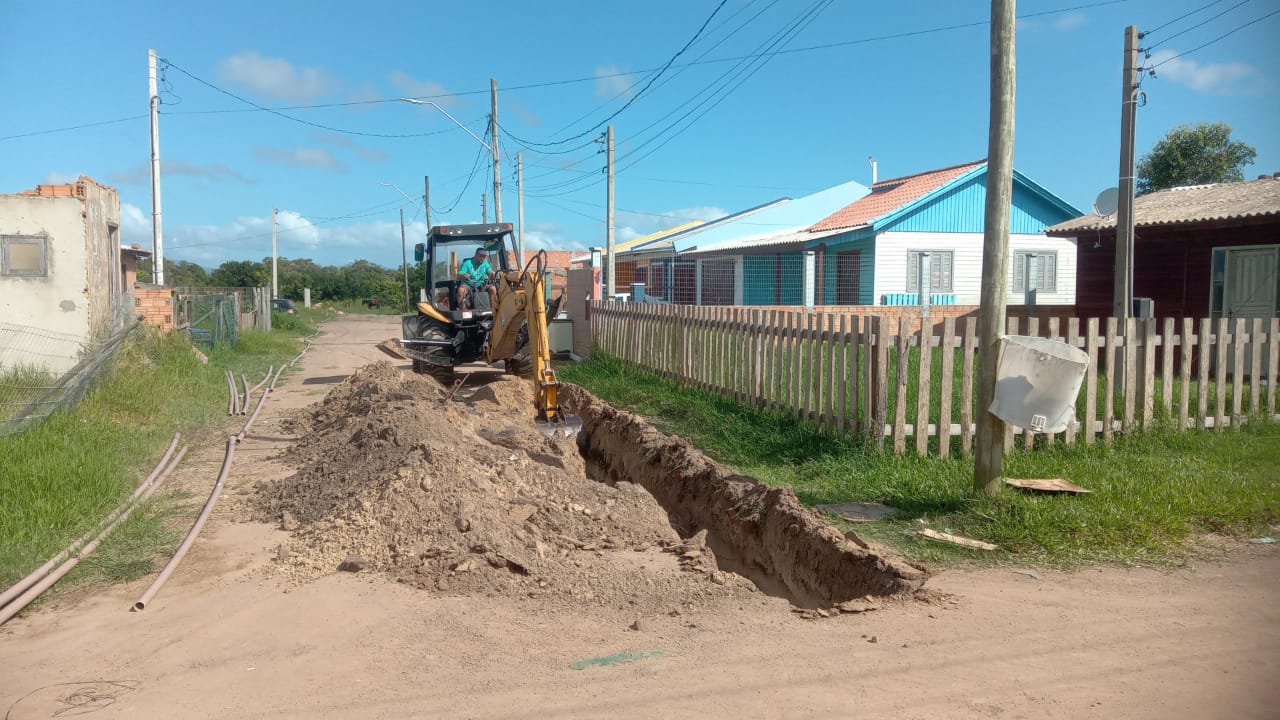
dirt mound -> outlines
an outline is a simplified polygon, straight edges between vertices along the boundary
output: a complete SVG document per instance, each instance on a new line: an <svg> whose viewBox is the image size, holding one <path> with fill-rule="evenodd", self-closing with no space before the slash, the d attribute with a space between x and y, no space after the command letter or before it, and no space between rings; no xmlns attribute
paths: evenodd
<svg viewBox="0 0 1280 720"><path fill-rule="evenodd" d="M717 570L713 554L697 537L684 542L669 523L665 512L643 487L625 482L612 485L589 480L574 439L544 437L533 427L532 384L510 377L471 380L447 403L441 386L430 378L407 374L384 362L365 367L339 385L302 421L302 438L288 456L299 470L294 476L262 487L252 503L258 518L295 531L289 546L280 552L279 568L301 581L344 569L384 570L399 580L434 591L519 593L557 596L595 603L669 605L754 592L749 580Z"/></svg>

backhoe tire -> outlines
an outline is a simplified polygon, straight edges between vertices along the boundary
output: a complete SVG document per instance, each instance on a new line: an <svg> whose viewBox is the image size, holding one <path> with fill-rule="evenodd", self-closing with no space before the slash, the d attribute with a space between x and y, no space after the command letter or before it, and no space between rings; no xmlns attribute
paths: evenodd
<svg viewBox="0 0 1280 720"><path fill-rule="evenodd" d="M429 375L445 386L452 386L454 379L454 368L451 364L445 365L414 359L413 364L413 369L416 373ZM421 338L429 340L450 340L449 336L445 328L435 322L427 321L422 326ZM442 362L452 363L452 357L444 348L430 350L429 354L439 357Z"/></svg>
<svg viewBox="0 0 1280 720"><path fill-rule="evenodd" d="M517 335L515 355L504 362L507 372L522 378L533 378L535 374L535 363L531 353L531 346L529 342L527 326L522 326Z"/></svg>

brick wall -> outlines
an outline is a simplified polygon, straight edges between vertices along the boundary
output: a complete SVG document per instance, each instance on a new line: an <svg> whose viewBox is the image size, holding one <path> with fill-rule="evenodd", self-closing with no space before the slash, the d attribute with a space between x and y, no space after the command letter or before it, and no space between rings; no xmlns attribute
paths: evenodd
<svg viewBox="0 0 1280 720"><path fill-rule="evenodd" d="M134 296L135 308L138 314L143 316L144 322L165 330L174 329L174 293L171 288L145 283L136 283L134 289Z"/></svg>

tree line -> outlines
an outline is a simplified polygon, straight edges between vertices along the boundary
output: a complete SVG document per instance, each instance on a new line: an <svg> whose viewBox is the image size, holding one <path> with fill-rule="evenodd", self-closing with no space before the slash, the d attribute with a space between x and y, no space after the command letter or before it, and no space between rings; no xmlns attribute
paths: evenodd
<svg viewBox="0 0 1280 720"><path fill-rule="evenodd" d="M385 306L395 307L404 304L404 282L401 268L386 268L366 260L358 260L343 266L321 265L310 259L291 259L282 257L277 259L279 297L301 301L304 288L310 288L312 302L377 299ZM172 287L269 287L271 283L271 257L266 257L259 261L246 260L227 261L210 271L195 263L187 261L166 261L165 266L165 284ZM409 267L411 295L415 297L425 274L425 263L415 263ZM152 282L152 271L150 258L139 262L138 281Z"/></svg>

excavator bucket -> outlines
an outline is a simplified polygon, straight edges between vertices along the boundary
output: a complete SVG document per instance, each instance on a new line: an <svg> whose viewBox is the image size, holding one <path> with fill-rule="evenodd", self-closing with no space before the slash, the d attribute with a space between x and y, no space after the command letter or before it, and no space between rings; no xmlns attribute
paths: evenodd
<svg viewBox="0 0 1280 720"><path fill-rule="evenodd" d="M562 433L564 437L573 437L579 434L584 426L581 417L573 414L563 414L557 413L551 419L540 417L535 421L540 432L545 436L552 437Z"/></svg>
<svg viewBox="0 0 1280 720"><path fill-rule="evenodd" d="M398 340L393 338L382 342L375 345L376 348L395 359L404 360L409 359L402 351Z"/></svg>

